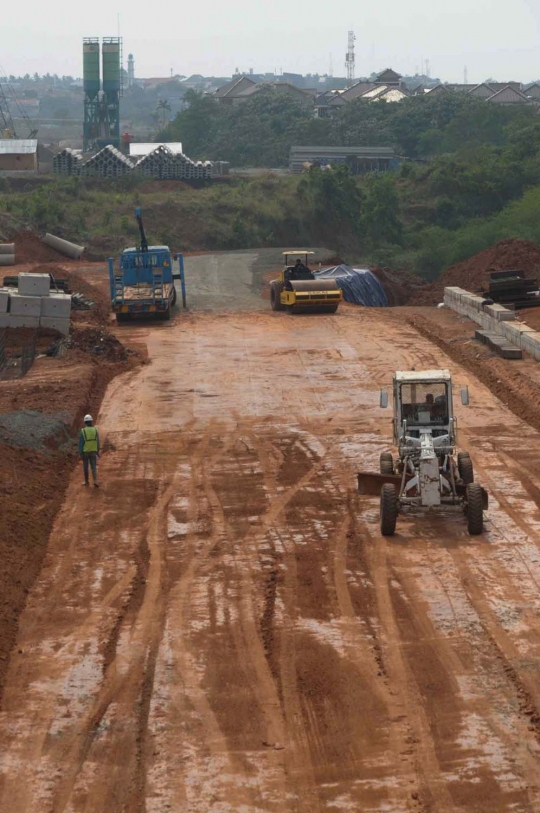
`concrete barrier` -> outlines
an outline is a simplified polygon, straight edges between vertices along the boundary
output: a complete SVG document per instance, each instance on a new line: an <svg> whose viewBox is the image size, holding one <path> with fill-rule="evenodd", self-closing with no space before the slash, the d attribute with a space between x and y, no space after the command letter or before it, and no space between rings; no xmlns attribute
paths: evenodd
<svg viewBox="0 0 540 813"><path fill-rule="evenodd" d="M0 266L10 266L15 265L15 255L13 254L0 254Z"/></svg>
<svg viewBox="0 0 540 813"><path fill-rule="evenodd" d="M508 343L532 355L535 359L540 360L540 334L532 328L517 321L515 312L500 305L488 305L482 308L482 298L453 287L447 287L444 294L444 302L447 307L481 325L483 329L504 337Z"/></svg>
<svg viewBox="0 0 540 813"><path fill-rule="evenodd" d="M20 272L18 276L18 293L25 296L44 297L49 297L50 281L50 275L46 273L36 273Z"/></svg>
<svg viewBox="0 0 540 813"><path fill-rule="evenodd" d="M15 253L15 244L13 243L9 244L8 243L4 244L0 244L0 255L14 255Z"/></svg>
<svg viewBox="0 0 540 813"><path fill-rule="evenodd" d="M0 313L7 313L8 311L9 301L10 295L8 290L4 289L0 289Z"/></svg>

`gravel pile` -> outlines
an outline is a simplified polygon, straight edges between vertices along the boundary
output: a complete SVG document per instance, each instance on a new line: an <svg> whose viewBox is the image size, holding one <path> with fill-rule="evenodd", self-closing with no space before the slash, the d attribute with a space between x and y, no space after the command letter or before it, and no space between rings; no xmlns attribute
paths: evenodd
<svg viewBox="0 0 540 813"><path fill-rule="evenodd" d="M59 413L49 414L32 410L21 410L0 415L0 441L8 445L42 451L47 450L53 451L74 443L68 432L74 417L68 413Z"/></svg>

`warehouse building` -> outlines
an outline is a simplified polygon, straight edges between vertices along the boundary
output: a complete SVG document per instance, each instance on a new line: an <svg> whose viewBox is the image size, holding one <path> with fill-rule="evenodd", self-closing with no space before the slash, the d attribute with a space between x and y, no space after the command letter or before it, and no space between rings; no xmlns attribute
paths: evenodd
<svg viewBox="0 0 540 813"><path fill-rule="evenodd" d="M383 172L397 167L401 159L395 155L394 150L389 147L357 147L293 146L290 151L289 168L291 172L296 174L311 166L318 167L325 167L333 165L344 164L355 174L363 174L369 172Z"/></svg>
<svg viewBox="0 0 540 813"><path fill-rule="evenodd" d="M38 169L38 143L37 139L0 139L0 172L23 171L31 171L36 172Z"/></svg>

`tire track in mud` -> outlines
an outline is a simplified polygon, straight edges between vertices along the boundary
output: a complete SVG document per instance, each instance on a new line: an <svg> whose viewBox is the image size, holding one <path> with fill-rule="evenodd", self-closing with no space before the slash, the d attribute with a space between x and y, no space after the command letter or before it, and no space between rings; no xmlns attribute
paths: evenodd
<svg viewBox="0 0 540 813"><path fill-rule="evenodd" d="M390 693L397 697L397 706L394 719L405 721L410 733L404 737L414 756L412 757L416 776L417 790L412 791L416 798L411 797L417 809L429 813L450 813L454 811L454 804L441 773L435 742L423 704L415 687L414 677L402 646L403 642L395 614L390 587L392 578L389 563L388 541L383 537L373 538L366 523L362 522L358 529L363 541L367 567L374 586L380 629L380 644Z"/></svg>
<svg viewBox="0 0 540 813"><path fill-rule="evenodd" d="M111 751L111 764L116 765L119 757L131 767L124 771L126 783L120 790L129 809L141 809L137 801L144 792L144 767L142 750L144 746L148 700L144 695L145 683L147 693L152 684L155 661L163 626L165 607L162 580L163 555L162 544L163 534L161 528L168 505L174 493L175 483L168 477L163 477L164 486L149 514L145 538L149 553L148 572L139 608L133 607L133 616L126 617L122 632L129 637L129 646L122 654L117 650L111 660L104 676L103 684L80 726L62 746L63 757L57 761L68 765L54 793L53 809L59 813L67 809L79 775L93 745L97 729L114 702L125 719L124 727L117 718L115 724L117 729L128 728L128 743L116 740L114 730L109 746L104 742L100 747ZM100 789L100 796L107 790L106 799L110 794L118 803L118 788L106 787Z"/></svg>

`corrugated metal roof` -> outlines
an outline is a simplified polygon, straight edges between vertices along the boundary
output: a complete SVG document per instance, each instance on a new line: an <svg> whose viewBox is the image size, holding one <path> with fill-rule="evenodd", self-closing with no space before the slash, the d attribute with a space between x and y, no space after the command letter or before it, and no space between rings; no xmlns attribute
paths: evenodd
<svg viewBox="0 0 540 813"><path fill-rule="evenodd" d="M37 150L38 143L37 139L0 139L0 154L34 154Z"/></svg>
<svg viewBox="0 0 540 813"><path fill-rule="evenodd" d="M182 143L178 142L171 142L163 143L155 142L153 143L130 143L129 148L130 156L139 157L143 157L154 151L160 146L165 146L174 154L182 154Z"/></svg>

